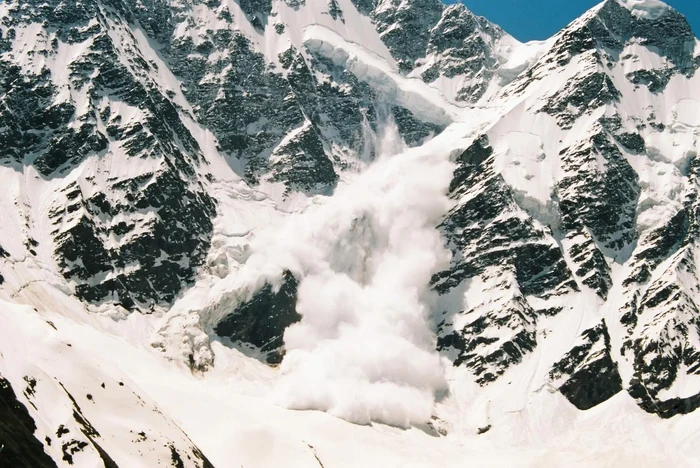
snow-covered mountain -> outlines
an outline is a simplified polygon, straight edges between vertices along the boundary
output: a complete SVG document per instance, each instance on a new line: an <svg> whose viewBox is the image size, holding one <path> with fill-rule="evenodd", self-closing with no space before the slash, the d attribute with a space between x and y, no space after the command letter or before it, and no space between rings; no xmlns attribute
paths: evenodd
<svg viewBox="0 0 700 468"><path fill-rule="evenodd" d="M698 457L700 390L700 161L700 45L683 16L658 0L605 0L545 42L522 43L460 4L446 6L438 0L5 0L0 8L0 259L0 466L25 467L451 466L458 462L508 466L693 466Z"/></svg>

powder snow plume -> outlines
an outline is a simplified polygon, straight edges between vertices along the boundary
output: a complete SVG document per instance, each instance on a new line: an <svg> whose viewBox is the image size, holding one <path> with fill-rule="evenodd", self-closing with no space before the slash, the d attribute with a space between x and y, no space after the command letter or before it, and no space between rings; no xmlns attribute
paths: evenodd
<svg viewBox="0 0 700 468"><path fill-rule="evenodd" d="M287 329L284 338L287 353L281 366L282 379L277 394L279 404L290 408L321 410L355 423L365 424L374 421L405 427L430 420L436 395L446 387L443 365L435 346L435 336L428 323L433 295L429 287L431 276L449 263L450 255L435 227L451 205L446 194L454 169L448 155L423 149L406 149L393 124L388 124L380 136L377 148L378 156L366 170L338 188L332 197L295 218L281 229L261 234L255 241L246 267L259 272L289 268L301 277L297 308L303 320Z"/></svg>

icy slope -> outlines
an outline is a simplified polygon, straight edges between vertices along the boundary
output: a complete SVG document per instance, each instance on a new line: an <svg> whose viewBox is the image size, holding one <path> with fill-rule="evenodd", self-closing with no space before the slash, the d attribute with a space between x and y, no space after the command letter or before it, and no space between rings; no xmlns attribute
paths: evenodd
<svg viewBox="0 0 700 468"><path fill-rule="evenodd" d="M75 466L154 466L162 460L186 460L188 466L208 467L212 465L177 424L160 409L120 368L116 354L109 357L109 353L96 354L92 349L104 349L107 342L111 339L106 331L101 334L87 324L66 323L68 329L73 328L73 333L62 333L63 317L57 316L55 322L30 307L3 302L3 348L0 371L5 379L13 383L14 391L36 425L33 435L45 444L44 449L55 461ZM17 434L10 430L2 433L3 442L7 444L17 440ZM21 453L14 466L24 466ZM91 334L100 338L91 343ZM3 462L10 463L3 453Z"/></svg>
<svg viewBox="0 0 700 468"><path fill-rule="evenodd" d="M389 102L409 110L426 121L432 122L438 125L445 126L455 120L461 113L459 108L450 104L439 91L432 89L419 79L407 79L391 68L389 63L384 59L375 56L362 46L348 42L333 31L313 24L304 30L304 44L311 53L317 54L330 60L336 65L344 68L378 92Z"/></svg>

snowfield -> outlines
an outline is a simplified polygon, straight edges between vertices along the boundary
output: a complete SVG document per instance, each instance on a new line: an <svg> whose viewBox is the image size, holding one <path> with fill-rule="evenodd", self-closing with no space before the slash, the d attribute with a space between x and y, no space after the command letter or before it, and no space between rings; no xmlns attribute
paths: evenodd
<svg viewBox="0 0 700 468"><path fill-rule="evenodd" d="M109 318L80 323L58 313L4 302L1 311L3 348L0 373L19 383L25 375L36 379L35 395L21 398L42 408L41 417L37 417L37 436L55 438L54 427L67 419L74 406L66 392L72 395L82 412L100 432L99 443L120 466L151 467L171 456L164 440L186 445L196 445L216 467L267 467L272 466L329 467L381 466L442 467L456 463L535 467L546 465L586 467L615 466L694 466L697 455L698 420L694 415L665 422L639 411L633 401L624 393L588 412L578 412L563 397L544 388L524 401L517 401L505 386L498 393L512 396L503 409L493 406L477 389L459 386L435 409L450 421L433 420L433 425L402 429L381 424L363 425L352 424L320 411L291 411L275 404L275 391L281 377L279 369L272 369L220 344L213 344L217 366L205 375L192 374L186 366L167 361L141 342L149 321L134 315L115 326ZM75 467L99 466L99 458L86 453L75 457ZM493 430L477 436L475 424L492 424ZM464 378L457 371L449 373L449 380ZM62 301L60 292L50 293L58 305ZM48 450L61 458L56 442ZM68 425L69 435L80 430ZM448 431L444 437L434 427Z"/></svg>

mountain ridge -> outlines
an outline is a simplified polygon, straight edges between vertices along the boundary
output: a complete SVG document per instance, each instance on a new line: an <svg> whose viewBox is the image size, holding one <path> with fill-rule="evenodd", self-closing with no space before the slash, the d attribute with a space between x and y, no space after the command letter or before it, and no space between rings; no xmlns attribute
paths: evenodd
<svg viewBox="0 0 700 468"><path fill-rule="evenodd" d="M101 1L96 2L15 0L0 5L0 142L0 178L8 189L0 197L0 297L3 301L0 370L7 406L34 421L34 436L57 465L210 466L235 463L261 467L291 457L302 466L349 466L358 461L321 432L355 433L370 455L438 467L482 441L509 447L508 457L535 446L530 464L544 463L549 443L561 443L561 461L596 455L612 462L661 459L633 442L637 436L683 448L672 460L691 466L694 452L687 444L700 399L698 236L698 41L683 16L659 2L604 1L545 42L523 44L465 7L426 0L235 2L231 0ZM220 417L245 416L230 451ZM607 428L589 448L572 444L591 423ZM292 413L282 408L321 411L368 427L354 428L310 412ZM416 462L402 459L403 443L422 447ZM611 433L627 442L617 453L605 440ZM295 428L315 424L322 429L302 429L314 443L294 435ZM388 453L371 444L397 436ZM641 434L629 428L642 420L654 427ZM285 448L265 454L266 439ZM254 424L256 410L271 420ZM551 430L540 430L548 418L556 422ZM480 450L475 460L497 456Z"/></svg>

